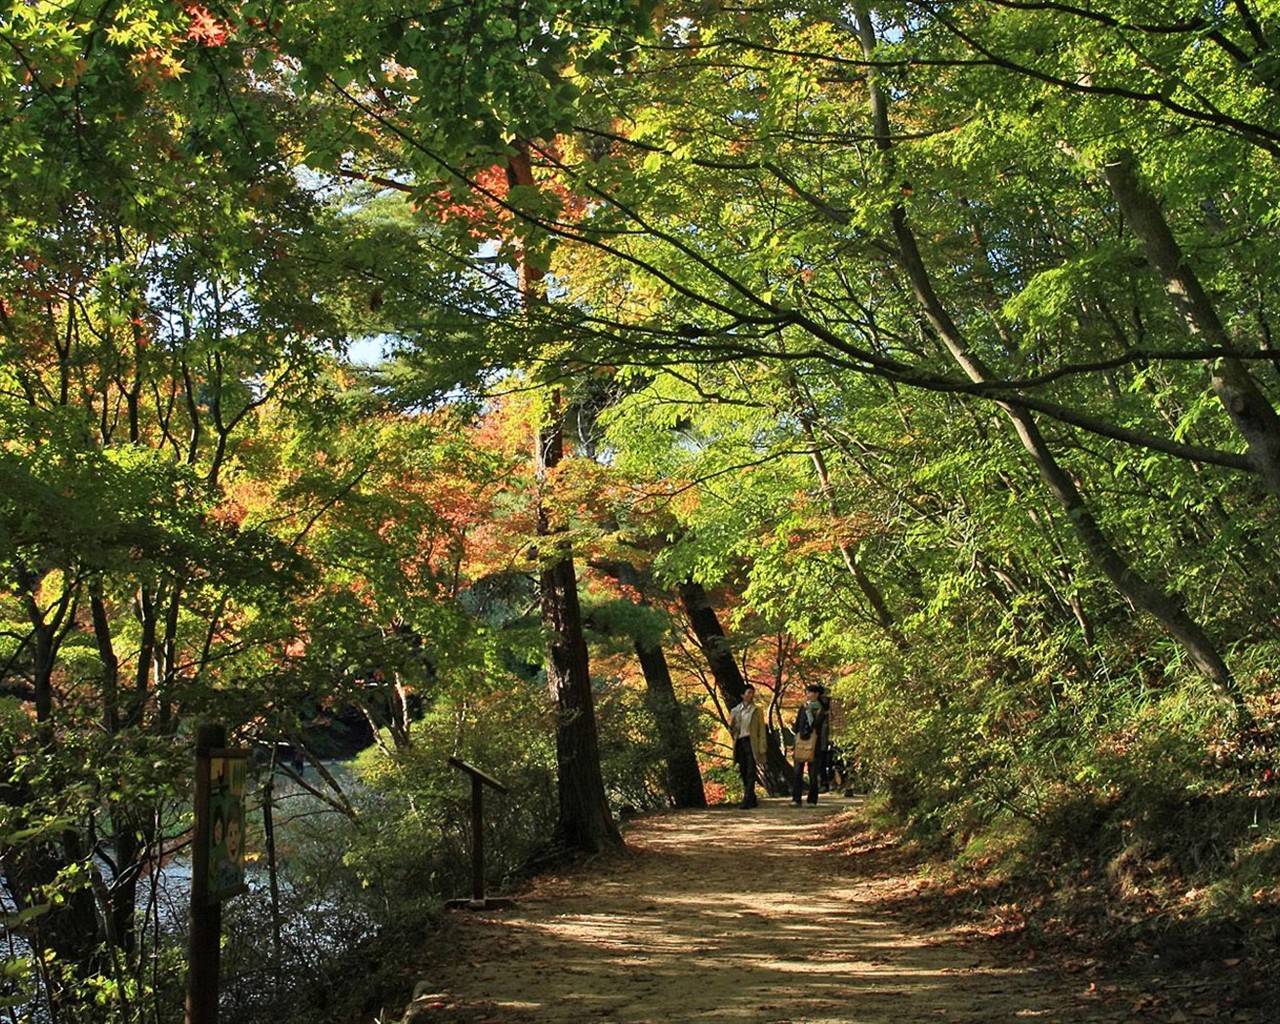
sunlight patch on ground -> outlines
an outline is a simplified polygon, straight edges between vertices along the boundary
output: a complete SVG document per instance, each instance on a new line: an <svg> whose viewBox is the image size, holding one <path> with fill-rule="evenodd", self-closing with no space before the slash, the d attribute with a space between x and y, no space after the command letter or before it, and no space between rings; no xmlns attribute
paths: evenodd
<svg viewBox="0 0 1280 1024"><path fill-rule="evenodd" d="M473 927L469 949L452 949L456 970L440 969L435 982L494 1010L477 1018L440 1015L441 1024L580 1024L584 1021L644 1024L910 1024L937 1019L974 1024L1046 1015L1043 981L1028 971L987 969L927 931L909 932L879 910L887 883L883 879L853 878L835 869L842 855L830 848L831 820L843 810L837 803L802 812L776 801L760 813L723 809L671 814L634 823L628 830L629 855L598 866L592 873L553 880L510 910Z"/></svg>

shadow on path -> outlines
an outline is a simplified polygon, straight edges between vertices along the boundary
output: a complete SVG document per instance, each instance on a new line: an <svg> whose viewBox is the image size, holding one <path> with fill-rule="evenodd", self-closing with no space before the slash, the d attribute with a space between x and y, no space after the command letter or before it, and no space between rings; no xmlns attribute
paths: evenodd
<svg viewBox="0 0 1280 1024"><path fill-rule="evenodd" d="M637 1024L652 1022L759 1022L763 1024L883 1024L918 1021L1106 1020L1106 1016L1084 1016L1062 985L1027 968L999 969L975 963L972 955L934 935L905 935L875 907L889 883L842 873L830 826L853 801L835 798L797 809L785 800L766 800L754 811L715 809L657 815L633 822L626 831L629 855L595 862L567 876L541 880L510 909L451 915L443 927L440 952L405 1017L414 1024L516 1024L602 1021Z"/></svg>

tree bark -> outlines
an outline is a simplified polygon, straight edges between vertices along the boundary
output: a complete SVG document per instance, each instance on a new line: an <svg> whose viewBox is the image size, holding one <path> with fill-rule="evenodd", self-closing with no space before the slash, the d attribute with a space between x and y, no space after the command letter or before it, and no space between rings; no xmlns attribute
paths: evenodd
<svg viewBox="0 0 1280 1024"><path fill-rule="evenodd" d="M570 848L592 852L623 844L609 808L602 777L587 646L584 635L573 557L567 552L552 554L539 573L541 618L547 633L546 670L549 693L556 706L559 813L558 831L560 840ZM538 430L536 471L540 479L561 460L560 422L556 411L550 424ZM554 538L546 508L539 500L537 533L540 538Z"/></svg>
<svg viewBox="0 0 1280 1024"><path fill-rule="evenodd" d="M611 813L603 784L591 681L573 558L569 550L558 551L541 487L548 474L561 460L563 453L563 413L558 392L551 393L547 420L537 427L535 437L535 475L540 489L537 499L537 536L551 542L538 545L543 563L539 574L541 619L547 632L546 669L549 694L556 707L559 816L557 831L560 839L568 848L591 852L622 845L621 835ZM520 255L517 262L518 287L526 308L546 300L542 290L542 273ZM508 181L514 186L536 186L526 148L519 145L507 164Z"/></svg>
<svg viewBox="0 0 1280 1024"><path fill-rule="evenodd" d="M730 708L740 703L747 684L735 660L727 638L703 586L695 581L688 581L679 585L678 591L689 622L710 669L724 704ZM762 766L766 790L771 795L789 792L792 769L783 752L777 730L766 728L766 763Z"/></svg>
<svg viewBox="0 0 1280 1024"><path fill-rule="evenodd" d="M1135 156L1125 149L1103 164L1102 172L1124 215L1190 335L1202 336L1225 349L1232 343L1208 294L1182 252L1159 206L1149 191L1139 182ZM1224 356L1209 365L1212 389L1246 443L1249 460L1255 466L1268 492L1280 498L1280 418L1240 359Z"/></svg>
<svg viewBox="0 0 1280 1024"><path fill-rule="evenodd" d="M682 707L677 697L668 662L661 644L644 636L633 636L633 646L646 683L646 703L653 717L660 747L666 768L668 794L674 806L680 808L703 808L707 806L704 786L696 753ZM592 565L637 592L641 606L648 607L650 603L644 598L641 576L634 566L625 562L607 562Z"/></svg>
<svg viewBox="0 0 1280 1024"><path fill-rule="evenodd" d="M1226 663L1202 627L1187 614L1181 603L1135 571L1106 535L1070 475L1057 462L1030 412L999 402L1050 492L1056 497L1090 559L1134 607L1153 616L1185 650L1219 695L1232 703L1240 720L1248 720L1243 696ZM992 377L982 360L970 351L966 340L935 291L904 208L899 202L892 210L892 224L901 262L921 310L957 364L973 382L982 382ZM877 147L887 155L893 148L886 98L874 79L868 82L870 104ZM861 4L854 13L864 53L870 60L876 44L872 22Z"/></svg>
<svg viewBox="0 0 1280 1024"><path fill-rule="evenodd" d="M637 639L635 643L636 654L646 681L648 706L654 718L657 733L667 770L667 786L674 806L678 808L703 808L707 806L704 787L696 755L681 705L676 696L667 660L660 645Z"/></svg>
<svg viewBox="0 0 1280 1024"><path fill-rule="evenodd" d="M726 636L704 587L695 581L688 581L679 585L678 590L685 612L725 704L731 708L740 703L747 684L734 658Z"/></svg>
<svg viewBox="0 0 1280 1024"><path fill-rule="evenodd" d="M37 597L44 580L42 576L20 564L15 564L15 575L18 585L18 595L31 626L33 641L33 653L31 671L34 696L35 718L46 738L51 735L53 711L53 683L54 669L61 644L75 623L76 598L74 585L65 586L46 612Z"/></svg>

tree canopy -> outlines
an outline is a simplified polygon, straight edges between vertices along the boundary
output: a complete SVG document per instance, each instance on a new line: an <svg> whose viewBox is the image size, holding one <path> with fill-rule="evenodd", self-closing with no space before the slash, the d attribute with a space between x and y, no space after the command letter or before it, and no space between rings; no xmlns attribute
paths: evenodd
<svg viewBox="0 0 1280 1024"><path fill-rule="evenodd" d="M745 680L768 692L771 785L784 769L785 714L809 680L823 680L845 708L851 774L905 820L958 848L986 830L1037 829L1077 811L1109 843L1134 801L1213 798L1226 864L1275 807L1276 533L1280 479L1276 313L1280 10L1275 3L746 3L516 0L451 3L68 4L41 0L0 15L0 194L8 259L0 273L0 828L6 925L24 946L10 1003L71 1022L91 990L119 1021L154 1019L175 981L147 974L148 954L173 949L144 884L189 836L187 742L200 722L219 719L246 745L307 750L317 765L362 745L368 802L296 776L360 838L344 867L387 907L404 858L454 850L445 756L488 752L495 775L519 774L522 800L500 823L515 859L616 845L622 809L717 801L732 778L722 725Z"/></svg>

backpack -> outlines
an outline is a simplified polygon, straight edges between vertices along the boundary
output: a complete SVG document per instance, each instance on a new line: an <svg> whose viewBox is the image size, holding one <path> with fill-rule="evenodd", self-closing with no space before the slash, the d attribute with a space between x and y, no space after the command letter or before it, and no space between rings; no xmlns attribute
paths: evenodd
<svg viewBox="0 0 1280 1024"><path fill-rule="evenodd" d="M807 708L802 706L799 711L796 723L796 731L801 739L807 739L813 733L813 727L809 720Z"/></svg>

